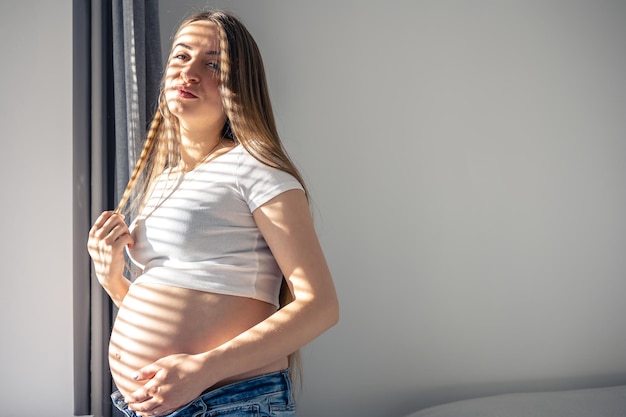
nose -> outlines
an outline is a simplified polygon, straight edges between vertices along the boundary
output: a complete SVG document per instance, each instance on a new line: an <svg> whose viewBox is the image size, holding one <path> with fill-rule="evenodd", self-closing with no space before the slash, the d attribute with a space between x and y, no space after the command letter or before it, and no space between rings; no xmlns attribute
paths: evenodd
<svg viewBox="0 0 626 417"><path fill-rule="evenodd" d="M199 73L195 67L194 63L190 63L182 68L181 69L181 76L182 80L186 83L194 83L199 81Z"/></svg>

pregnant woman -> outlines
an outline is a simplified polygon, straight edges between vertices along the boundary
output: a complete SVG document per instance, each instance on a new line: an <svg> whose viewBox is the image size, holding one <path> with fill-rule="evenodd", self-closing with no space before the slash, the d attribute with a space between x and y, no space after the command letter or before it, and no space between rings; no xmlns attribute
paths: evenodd
<svg viewBox="0 0 626 417"><path fill-rule="evenodd" d="M175 35L164 76L159 103L141 155L117 209L100 214L90 231L88 245L98 280L119 309L111 335L109 350L110 369L118 390L112 396L115 405L128 416L296 416L291 387L294 356L300 348L335 324L338 319L338 302L333 282L312 222L305 184L281 144L275 125L260 53L251 35L237 18L221 10L197 13L182 23ZM125 248L140 271L133 280L125 277Z"/></svg>

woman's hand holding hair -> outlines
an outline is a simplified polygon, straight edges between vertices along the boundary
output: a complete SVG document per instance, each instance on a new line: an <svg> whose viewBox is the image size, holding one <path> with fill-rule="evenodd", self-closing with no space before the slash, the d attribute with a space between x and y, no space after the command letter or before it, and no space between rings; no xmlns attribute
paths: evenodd
<svg viewBox="0 0 626 417"><path fill-rule="evenodd" d="M130 234L128 227L125 223L122 215L111 211L105 211L99 216L90 230L88 242L88 250L93 262L96 275L103 288L108 292L115 304L119 306L127 291L130 283L123 275L125 263L124 256L124 248L128 245L132 246L134 242Z"/></svg>

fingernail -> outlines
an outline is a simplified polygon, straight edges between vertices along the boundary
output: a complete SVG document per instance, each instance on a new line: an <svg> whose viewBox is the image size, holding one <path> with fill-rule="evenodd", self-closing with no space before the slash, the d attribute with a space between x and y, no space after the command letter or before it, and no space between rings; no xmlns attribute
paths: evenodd
<svg viewBox="0 0 626 417"><path fill-rule="evenodd" d="M132 375L132 379L134 380L138 380L139 378L139 373L135 373Z"/></svg>

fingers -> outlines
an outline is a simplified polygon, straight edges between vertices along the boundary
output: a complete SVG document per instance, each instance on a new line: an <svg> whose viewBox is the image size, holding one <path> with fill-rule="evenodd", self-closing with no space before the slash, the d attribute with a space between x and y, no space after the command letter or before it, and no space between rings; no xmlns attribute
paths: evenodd
<svg viewBox="0 0 626 417"><path fill-rule="evenodd" d="M131 377L133 380L138 381L149 380L144 386L133 393L130 398L134 402L141 402L151 398L159 392L159 388L156 381L153 379L158 371L158 369L153 367L155 365L149 365L134 373Z"/></svg>
<svg viewBox="0 0 626 417"><path fill-rule="evenodd" d="M90 238L103 242L108 245L112 245L116 243L123 244L121 245L133 244L133 240L130 236L129 230L122 215L109 211L105 211L97 218L89 233Z"/></svg>
<svg viewBox="0 0 626 417"><path fill-rule="evenodd" d="M113 229L126 226L124 222L124 218L119 214L110 211L106 211L101 214L96 220L90 231L90 235L98 238L103 239L110 234Z"/></svg>
<svg viewBox="0 0 626 417"><path fill-rule="evenodd" d="M104 224L112 217L117 217L121 219L123 222L123 215L115 213L114 211L104 211L96 220L93 225L93 226L90 231L95 231L103 227Z"/></svg>
<svg viewBox="0 0 626 417"><path fill-rule="evenodd" d="M128 397L127 401L130 403L140 403L145 402L153 398L159 394L160 388L154 383L148 383L143 387L133 393Z"/></svg>
<svg viewBox="0 0 626 417"><path fill-rule="evenodd" d="M159 409L163 404L163 400L159 395L160 389L153 380L146 384L146 385L129 396L127 400L130 409L137 411L139 415L152 416L160 415Z"/></svg>
<svg viewBox="0 0 626 417"><path fill-rule="evenodd" d="M120 275L124 268L124 258L123 253L124 247L128 246L132 248L134 241L130 234L128 226L125 223L122 215L110 211L106 211L97 218L89 233L87 248L92 259L95 268L95 272L101 284L110 277L114 277Z"/></svg>
<svg viewBox="0 0 626 417"><path fill-rule="evenodd" d="M138 412L142 415L150 416L164 414L165 409L159 410L163 403L163 398L161 394L161 389L159 385L160 379L156 378L160 368L153 363L139 370L131 376L133 380L138 381L148 380L141 388L129 395L127 399L130 408Z"/></svg>
<svg viewBox="0 0 626 417"><path fill-rule="evenodd" d="M145 367L136 372L132 375L132 379L137 381L151 379L156 375L160 368L153 367L155 366L153 365L149 365Z"/></svg>

